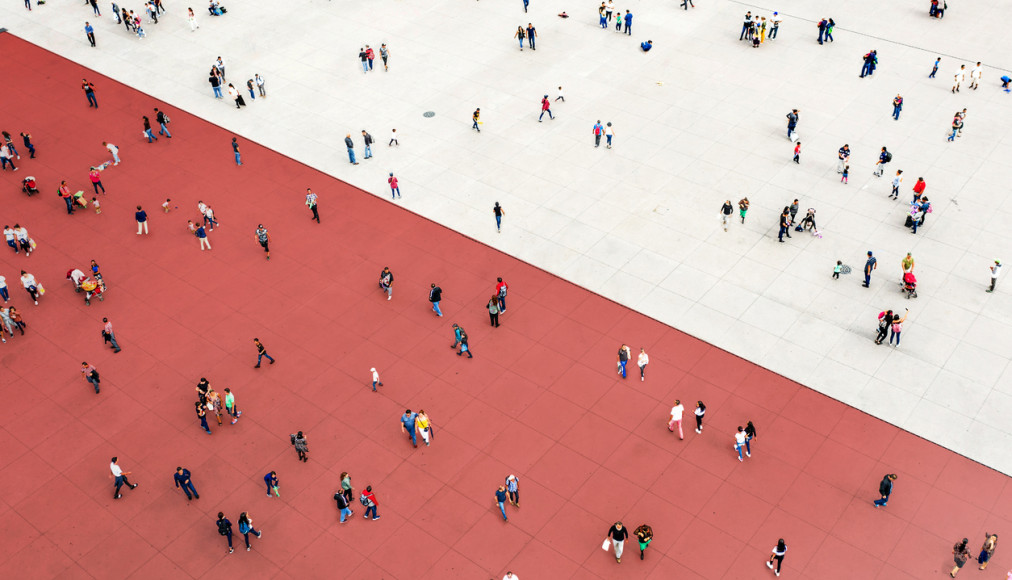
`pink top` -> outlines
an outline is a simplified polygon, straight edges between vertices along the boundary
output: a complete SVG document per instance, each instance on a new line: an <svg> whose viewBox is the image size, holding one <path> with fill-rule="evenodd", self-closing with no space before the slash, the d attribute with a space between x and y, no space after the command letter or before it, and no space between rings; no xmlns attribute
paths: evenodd
<svg viewBox="0 0 1012 580"><path fill-rule="evenodd" d="M100 180L100 173L98 170L94 170L89 173L90 180L94 183L98 183Z"/></svg>
<svg viewBox="0 0 1012 580"><path fill-rule="evenodd" d="M388 179L389 185L390 183L391 188L397 188L398 186L398 181L396 177L392 176Z"/></svg>

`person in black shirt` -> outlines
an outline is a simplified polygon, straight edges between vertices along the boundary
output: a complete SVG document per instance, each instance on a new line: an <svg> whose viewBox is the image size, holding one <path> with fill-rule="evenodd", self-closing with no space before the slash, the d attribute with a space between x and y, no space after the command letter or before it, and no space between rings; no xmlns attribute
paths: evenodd
<svg viewBox="0 0 1012 580"><path fill-rule="evenodd" d="M504 215L504 211L500 205L499 202L495 202L493 210L497 226L497 233L501 232L501 226L502 216Z"/></svg>
<svg viewBox="0 0 1012 580"><path fill-rule="evenodd" d="M384 268L381 273L378 286L388 294L388 300L392 299L392 282L395 280L388 266Z"/></svg>
<svg viewBox="0 0 1012 580"><path fill-rule="evenodd" d="M169 121L168 117L161 111L157 108L153 108L156 114L156 121L160 126L159 135L165 135L168 139L172 137L168 130L167 125Z"/></svg>
<svg viewBox="0 0 1012 580"><path fill-rule="evenodd" d="M608 530L608 538L610 538L615 552L616 561L620 563L624 547L624 542L629 535L622 522L618 521Z"/></svg>
<svg viewBox="0 0 1012 580"><path fill-rule="evenodd" d="M266 352L265 348L262 344L257 338L252 339L258 351L258 361L254 368L260 368L260 364L263 357L269 358L270 364L274 364L275 360Z"/></svg>
<svg viewBox="0 0 1012 580"><path fill-rule="evenodd" d="M746 454L749 458L751 456L750 451L750 441L756 437L757 433L752 421L748 421L744 429L746 436L745 447L746 445Z"/></svg>
<svg viewBox="0 0 1012 580"><path fill-rule="evenodd" d="M435 283L431 283L431 287L429 296L429 300L432 305L432 309L438 316L442 317L443 315L439 307L439 304L441 300L441 294L442 290Z"/></svg>
<svg viewBox="0 0 1012 580"><path fill-rule="evenodd" d="M227 537L229 548L228 553L233 553L232 536L232 523L225 517L223 512L218 512L218 519L216 523L220 535Z"/></svg>
<svg viewBox="0 0 1012 580"><path fill-rule="evenodd" d="M788 238L790 238L789 229L789 212L786 207L780 218L780 225L778 237L779 242L782 243L784 242L783 237L786 234Z"/></svg>
<svg viewBox="0 0 1012 580"><path fill-rule="evenodd" d="M730 200L726 200L722 207L721 206L722 222L723 228L725 232L728 231L728 222L731 214L733 210Z"/></svg>
<svg viewBox="0 0 1012 580"><path fill-rule="evenodd" d="M876 507L885 507L887 503L893 487L893 482L899 477L895 474L887 474L880 483L879 491L881 498L873 502Z"/></svg>
<svg viewBox="0 0 1012 580"><path fill-rule="evenodd" d="M198 395L201 404L206 404L207 394L210 388L208 380L202 376L196 388Z"/></svg>

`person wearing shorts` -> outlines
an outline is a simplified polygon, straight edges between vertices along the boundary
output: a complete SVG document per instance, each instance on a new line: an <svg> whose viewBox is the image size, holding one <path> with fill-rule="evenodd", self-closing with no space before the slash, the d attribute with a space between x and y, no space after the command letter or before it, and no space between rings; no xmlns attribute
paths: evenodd
<svg viewBox="0 0 1012 580"><path fill-rule="evenodd" d="M258 224L258 227L256 231L257 240L264 250L265 251L267 260L270 260L270 251L269 249L270 235L267 229L262 224Z"/></svg>

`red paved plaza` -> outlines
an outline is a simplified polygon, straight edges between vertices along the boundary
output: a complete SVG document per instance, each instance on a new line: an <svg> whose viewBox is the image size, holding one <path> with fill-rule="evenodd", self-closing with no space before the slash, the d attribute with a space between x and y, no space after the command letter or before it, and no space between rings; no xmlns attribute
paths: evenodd
<svg viewBox="0 0 1012 580"><path fill-rule="evenodd" d="M6 34L2 34L5 128L21 150L18 172L3 172L4 223L25 225L39 246L30 258L4 249L0 269L29 328L2 345L3 395L0 578L200 578L499 579L509 569L525 580L569 578L743 579L772 577L763 563L779 536L788 541L783 578L900 580L944 577L954 541L967 536L976 555L986 530L1003 534L1012 527L1012 487L1006 477L370 195L241 138L244 167L234 165L228 132ZM192 410L198 378L234 390L243 419L203 433ZM70 217L55 193L61 179L92 197L87 168L109 159L101 141L118 144L123 163L103 172L102 214L85 209ZM382 519L363 521L361 504L351 522L340 526L333 496L342 471L350 472L356 490L373 485ZM642 562L632 540L620 565L600 545L615 520L652 526L656 537ZM229 556L214 524L219 509L234 522L247 510L265 537ZM64 274L97 259L109 288L106 300L86 306ZM427 410L436 431L432 447L413 449L397 422L405 408ZM615 353L622 342L651 354L645 383L615 375ZM213 250L201 252L185 223L196 218L198 199L212 205L222 226L209 234ZM510 472L519 476L522 507L503 523L492 494ZM157 106L169 112L174 138L146 144L140 118ZM752 458L740 464L732 447L734 429L749 419L758 427ZM491 329L485 308L499 275L510 284L508 310ZM115 454L139 487L114 502L107 462ZM475 359L458 357L450 350L452 321L468 329ZM201 497L189 503L172 484L176 465L188 467ZM677 397L687 406L684 442L666 430L668 411ZM20 269L31 271L48 290L36 308L19 285ZM900 475L888 508L873 508L879 480L890 471ZM103 315L112 320L123 351L115 355L100 339ZM78 372L83 359L99 368L103 389L97 396ZM310 461L298 462L288 436L299 429L309 437ZM274 239L269 263L253 237L257 223L265 223ZM444 288L443 318L436 318L426 299L431 281ZM321 225L311 221L303 196L307 185L320 194ZM150 215L150 236L137 236L132 212L139 203ZM272 469L279 474L281 498L265 498L262 476ZM708 405L704 432L693 433L691 409L697 399ZM395 272L393 301L376 287L384 265ZM254 335L278 362L255 370ZM981 577L1003 578L1009 566L1005 549ZM90 109L80 87L82 76L96 84L99 109ZM36 176L42 193L29 198L20 193L20 178ZM31 131L39 156L30 161L17 133ZM378 367L385 385L377 395L370 390L370 367ZM166 215L159 207L168 196L178 208Z"/></svg>

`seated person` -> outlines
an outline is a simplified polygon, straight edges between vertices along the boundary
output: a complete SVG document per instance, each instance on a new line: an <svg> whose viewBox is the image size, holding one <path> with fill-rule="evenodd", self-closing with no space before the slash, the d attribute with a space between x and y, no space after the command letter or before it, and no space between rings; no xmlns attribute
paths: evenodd
<svg viewBox="0 0 1012 580"><path fill-rule="evenodd" d="M641 47L642 51L646 52L652 49L652 40L648 40L642 43L641 42Z"/></svg>
<svg viewBox="0 0 1012 580"><path fill-rule="evenodd" d="M1002 88L1006 90L1007 92L1009 89L1009 85L1012 80L1009 76L1006 75L1001 77L1002 84Z"/></svg>

